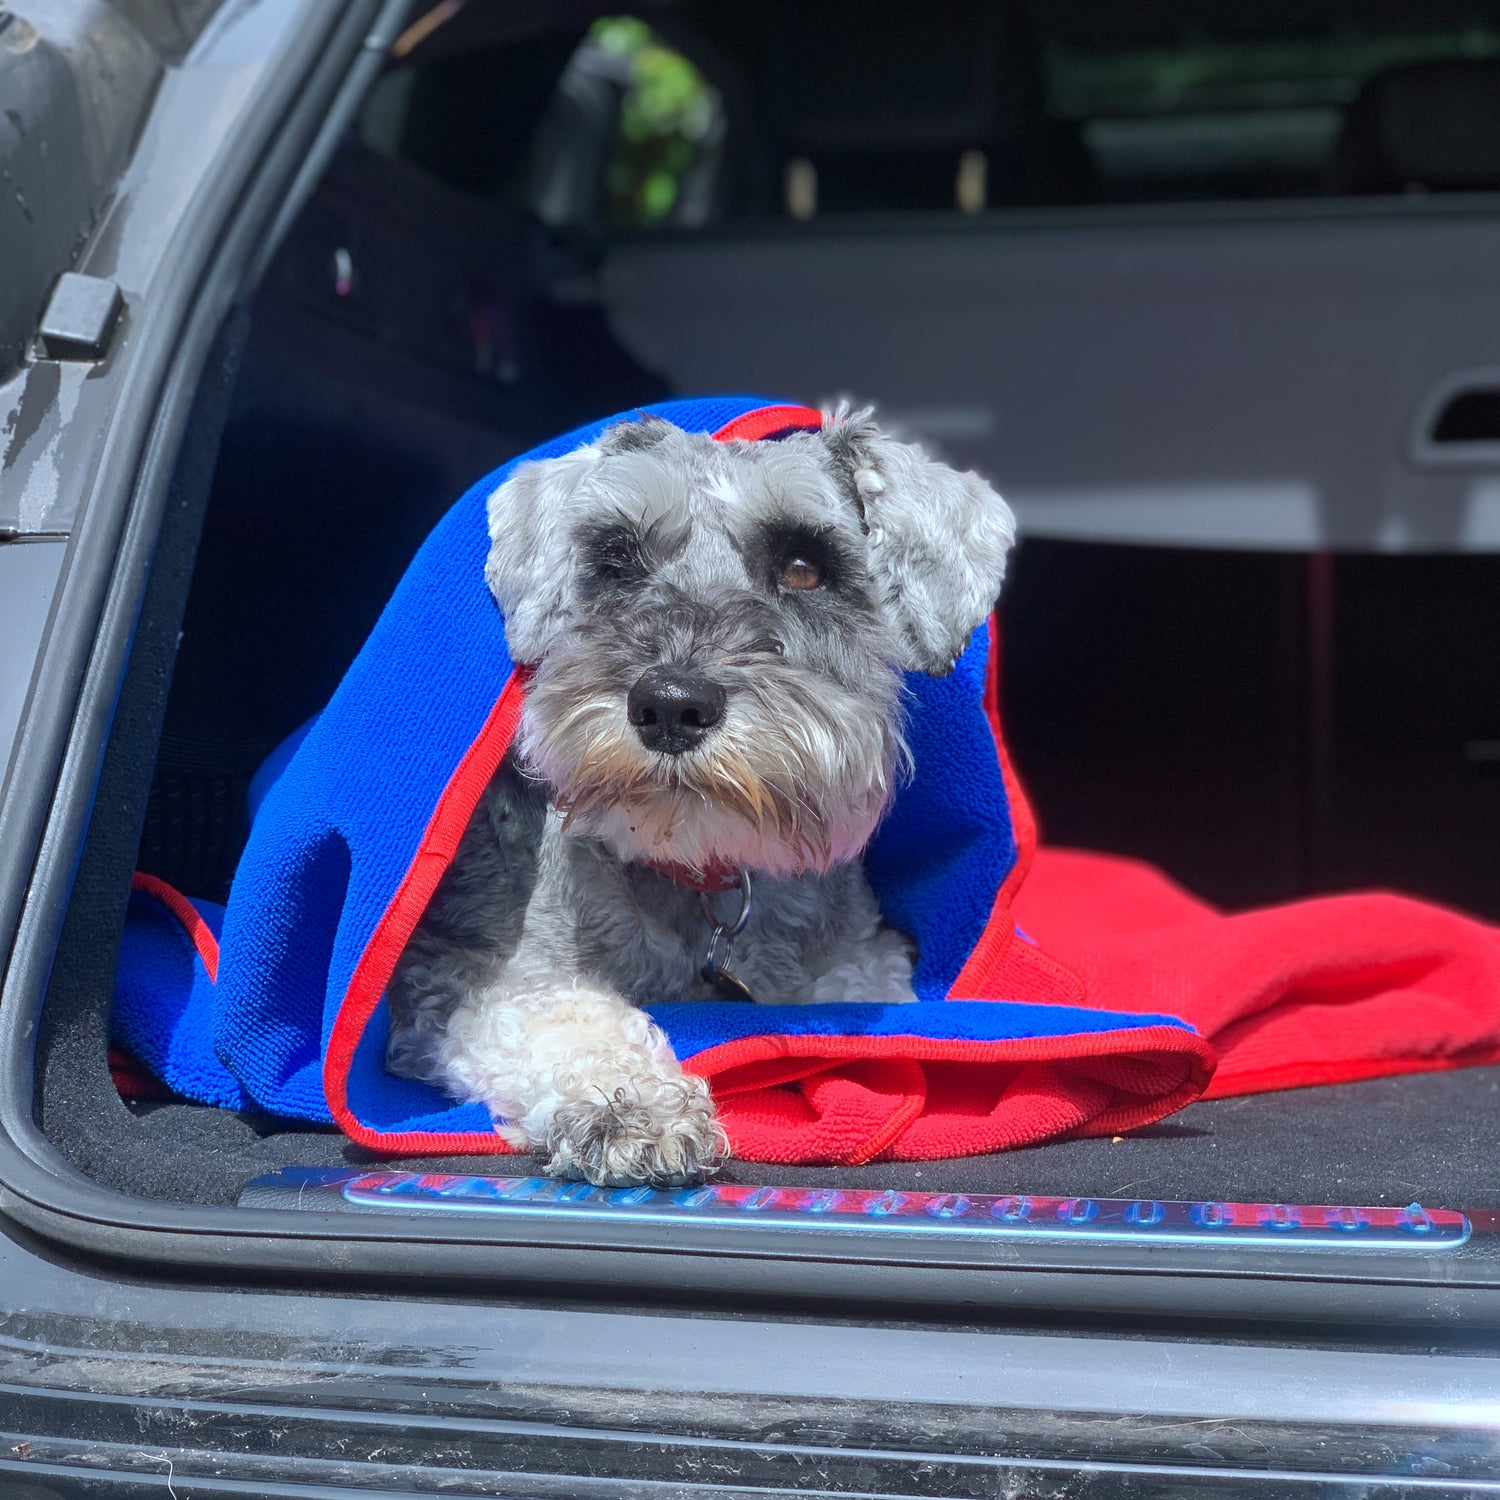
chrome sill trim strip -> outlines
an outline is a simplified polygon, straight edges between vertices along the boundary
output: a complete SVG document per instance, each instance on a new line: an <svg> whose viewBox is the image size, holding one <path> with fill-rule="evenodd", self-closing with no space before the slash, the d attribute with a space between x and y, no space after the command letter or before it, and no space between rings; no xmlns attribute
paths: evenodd
<svg viewBox="0 0 1500 1500"><path fill-rule="evenodd" d="M1403 1208L1277 1203L1202 1202L830 1189L718 1184L659 1189L644 1187L606 1188L546 1178L375 1171L356 1174L334 1170L319 1174L298 1173L298 1205L325 1208L341 1204L360 1211L448 1214L577 1222L678 1222L704 1227L753 1224L763 1231L812 1230L848 1237L916 1236L933 1241L1038 1239L1083 1244L1156 1244L1430 1253L1456 1249L1471 1237L1470 1221L1461 1213L1412 1204ZM276 1173L253 1184L257 1198L276 1187Z"/></svg>

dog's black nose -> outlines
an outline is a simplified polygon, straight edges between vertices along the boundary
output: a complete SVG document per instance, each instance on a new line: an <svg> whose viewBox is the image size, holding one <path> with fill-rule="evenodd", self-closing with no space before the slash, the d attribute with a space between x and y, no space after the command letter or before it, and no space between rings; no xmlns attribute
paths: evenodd
<svg viewBox="0 0 1500 1500"><path fill-rule="evenodd" d="M726 690L706 677L690 669L663 665L646 670L628 694L628 716L643 744L650 750L676 755L694 747L722 718L726 702Z"/></svg>

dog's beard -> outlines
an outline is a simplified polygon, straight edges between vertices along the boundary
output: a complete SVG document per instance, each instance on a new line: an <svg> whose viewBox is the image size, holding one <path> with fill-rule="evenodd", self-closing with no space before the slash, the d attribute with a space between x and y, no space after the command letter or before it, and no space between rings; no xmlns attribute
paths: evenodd
<svg viewBox="0 0 1500 1500"><path fill-rule="evenodd" d="M722 722L694 748L675 756L647 750L628 721L624 694L618 688L576 693L543 677L532 686L520 733L521 760L546 783L570 833L601 839L621 859L674 865L701 872L728 865L781 875L823 870L858 857L878 825L909 765L894 688L886 705L839 691L820 679L778 672L774 687L749 681L735 685Z"/></svg>

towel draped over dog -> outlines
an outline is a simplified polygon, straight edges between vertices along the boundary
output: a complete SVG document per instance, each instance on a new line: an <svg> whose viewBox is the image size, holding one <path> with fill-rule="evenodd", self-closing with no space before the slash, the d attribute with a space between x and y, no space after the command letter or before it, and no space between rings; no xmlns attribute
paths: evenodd
<svg viewBox="0 0 1500 1500"><path fill-rule="evenodd" d="M813 1164L967 1155L1147 1125L1201 1096L1492 1060L1500 1053L1500 934L1464 918L1388 897L1351 898L1226 919L1129 861L1035 851L1035 828L1000 741L993 626L984 625L946 678L907 675L913 772L865 853L866 871L887 920L916 942L915 1004L762 1005L668 1001L648 1007L688 1070L708 1078L735 1153L750 1160ZM627 413L548 442L476 483L430 534L323 714L271 758L252 788L253 824L226 908L184 897L151 876L137 876L118 963L114 1035L174 1092L203 1103L337 1125L359 1143L396 1154L505 1153L487 1109L385 1071L386 984L518 727L527 676L508 657L503 621L484 580L487 498L519 462L562 455L640 413ZM769 441L818 426L817 412L746 397L665 403L646 409L686 430L729 440Z"/></svg>

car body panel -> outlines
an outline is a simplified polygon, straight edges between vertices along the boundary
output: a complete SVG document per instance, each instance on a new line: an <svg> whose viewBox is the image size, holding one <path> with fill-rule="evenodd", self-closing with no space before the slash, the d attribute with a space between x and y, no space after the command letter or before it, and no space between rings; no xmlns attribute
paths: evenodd
<svg viewBox="0 0 1500 1500"><path fill-rule="evenodd" d="M40 1256L20 1239L0 1238L0 1409L7 1411L0 1474L83 1478L92 1472L192 1486L232 1477L268 1495L299 1485L479 1493L614 1494L631 1485L670 1484L672 1491L978 1494L1181 1495L1184 1483L1224 1486L1200 1493L1323 1493L1335 1474L1381 1495L1482 1493L1493 1487L1500 1359L1484 1354L1300 1348L1181 1339L1092 1337L998 1330L967 1319L931 1327L753 1312L544 1305L489 1295L455 1298L437 1285L423 1298L206 1284L170 1287L139 1276L128 1281Z"/></svg>

